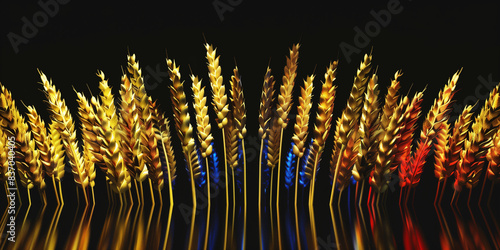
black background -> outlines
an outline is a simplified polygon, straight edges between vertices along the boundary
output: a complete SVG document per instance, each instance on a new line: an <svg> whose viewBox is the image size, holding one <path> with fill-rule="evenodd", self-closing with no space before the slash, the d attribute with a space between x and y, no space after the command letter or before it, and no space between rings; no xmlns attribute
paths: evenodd
<svg viewBox="0 0 500 250"><path fill-rule="evenodd" d="M354 45L354 26L364 30L367 23L374 20L369 11L386 10L388 1L300 1L267 2L244 0L230 11L223 13L224 20L220 19L211 1L165 1L159 3L132 1L92 3L74 0L64 5L59 5L59 9L27 44L21 44L17 54L8 40L9 31L22 36L22 17L32 18L35 13L43 9L35 2L3 1L0 5L0 82L12 91L14 99L36 107L45 119L49 119L40 86L37 68L47 74L61 91L75 118L77 109L73 87L89 95L87 84L96 96L98 92L98 78L95 74L98 69L104 71L117 96L122 68L127 65L126 56L129 51L136 54L145 75L147 66L167 73L165 61L166 53L180 65L183 79L188 80L189 67L208 84L204 40L217 47L226 85L236 61L241 73L248 112L248 135L256 137L258 128L257 117L263 77L268 63L280 85L288 49L295 43L301 42L297 87L308 74L316 73L316 97L328 63L333 60L340 60L336 83L338 87L334 115L338 116L344 107L358 66L363 54L373 49L373 65L378 71L381 94L384 95L396 70L403 69L401 93L420 91L426 86L422 112L427 112L438 92L455 72L463 67L456 96L457 107L451 115L458 115L464 103L471 104L487 91L483 88L476 92L481 83L478 76L498 82L500 53L499 38L498 2L475 3L471 1L457 2L432 2L401 0L402 12L391 17L390 23L371 38L369 44L350 56L353 61L349 63L339 46L342 41ZM316 200L322 205L329 196L328 165L331 150L325 150L316 188ZM170 101L167 87L170 82L166 76L155 82L151 76L147 82L158 87L148 89L148 93L159 102L167 114L171 114ZM176 201L190 203L190 195L186 172L179 164L176 194ZM417 194L424 200L432 200L425 193L435 189L436 182L430 165L425 172ZM257 160L253 160L248 167L251 206L256 200ZM256 208L250 207L249 214L250 227L257 217ZM176 146L178 162L182 161L180 148ZM69 184L71 177L68 172L65 182ZM252 234L250 240L257 240L256 234ZM104 198L104 192L98 192L100 198ZM18 106L22 112L26 111L24 107ZM175 146L179 143L175 136Z"/></svg>

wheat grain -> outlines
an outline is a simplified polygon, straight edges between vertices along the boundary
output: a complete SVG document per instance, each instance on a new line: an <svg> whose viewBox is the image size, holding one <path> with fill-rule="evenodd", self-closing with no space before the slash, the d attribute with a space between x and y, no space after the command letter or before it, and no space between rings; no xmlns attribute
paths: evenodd
<svg viewBox="0 0 500 250"><path fill-rule="evenodd" d="M435 166L434 173L436 177L440 180L444 179L448 174L449 158L448 156L450 152L450 136L449 132L450 130L450 126L447 122L443 122L440 128L436 134L436 140L434 144L435 152L434 156L435 160L434 165Z"/></svg>
<svg viewBox="0 0 500 250"><path fill-rule="evenodd" d="M274 88L275 81L273 76L271 74L271 70L268 66L264 79L262 90L260 106L259 113L259 129L258 133L261 140L266 139L268 135L268 130L271 124L272 112L271 106L274 100L273 96L275 91Z"/></svg>
<svg viewBox="0 0 500 250"><path fill-rule="evenodd" d="M211 132L211 128L208 111L207 99L205 95L205 87L201 87L201 80L199 80L197 76L191 75L193 95L194 99L193 105L196 113L196 119L198 135L198 139L201 145L200 149L203 158L205 158L211 154L213 149L211 144L213 140L213 137Z"/></svg>

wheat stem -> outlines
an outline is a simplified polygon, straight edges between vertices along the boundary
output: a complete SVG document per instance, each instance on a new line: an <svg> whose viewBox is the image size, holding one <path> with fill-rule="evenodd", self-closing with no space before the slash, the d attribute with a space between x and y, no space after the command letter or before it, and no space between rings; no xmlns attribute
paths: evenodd
<svg viewBox="0 0 500 250"><path fill-rule="evenodd" d="M204 249L207 249L208 240L210 228L210 226L211 206L211 192L210 177L209 166L209 162L207 157L205 157L206 170L207 176L207 204L208 202L207 209L207 215L206 226L204 244Z"/></svg>
<svg viewBox="0 0 500 250"><path fill-rule="evenodd" d="M244 187L244 214L243 233L243 241L242 246L243 250L246 249L246 232L247 212L247 180L246 161L245 142L243 138L241 141L242 145L243 161L244 167L243 165L244 177L244 181L243 179ZM207 171L208 173L208 168Z"/></svg>
<svg viewBox="0 0 500 250"><path fill-rule="evenodd" d="M330 205L330 209L332 216L332 221L334 229L335 241L337 245L339 241L339 239L338 234L336 228L336 223L334 218L333 209L333 200L334 196L335 188L338 172L338 171L340 167L341 158L345 149L345 144L342 144L342 148L341 146L338 156L338 158L336 164L335 171L333 179L329 205Z"/></svg>
<svg viewBox="0 0 500 250"><path fill-rule="evenodd" d="M316 175L316 169L318 161L319 154L317 154L315 158L314 163L315 168L313 169L313 173L310 186L309 195L309 210L310 216L311 230L313 242L314 249L318 249L317 240L316 228L315 223L314 210L313 206L314 200L315 185Z"/></svg>
<svg viewBox="0 0 500 250"><path fill-rule="evenodd" d="M262 239L262 218L261 211L262 207L261 203L262 189L262 162L263 148L264 140L262 137L261 141L260 146L259 160L258 158L259 163L259 167L258 188L258 214L259 220L258 218L259 230L259 249L261 250L263 249L262 244L263 244Z"/></svg>
<svg viewBox="0 0 500 250"><path fill-rule="evenodd" d="M58 206L59 208L60 203L59 194L58 196L57 189L54 175L52 175L51 179L52 179L54 191L57 201Z"/></svg>
<svg viewBox="0 0 500 250"><path fill-rule="evenodd" d="M231 247L234 246L234 242L233 241L235 240L234 235L235 216L236 206L235 186L235 175L234 168L231 168L232 174L232 199L233 207L232 214L232 218L231 223L232 221L231 230L230 245Z"/></svg>
<svg viewBox="0 0 500 250"><path fill-rule="evenodd" d="M299 227L298 212L297 201L298 185L299 173L299 169L301 160L300 156L297 160L296 172L295 177L295 187L294 200L294 204L295 224L296 234L297 244L298 250L301 250L301 245Z"/></svg>
<svg viewBox="0 0 500 250"><path fill-rule="evenodd" d="M284 128L282 127L280 135L280 145L278 153L279 154L278 159L278 165L277 172L278 176L277 176L276 205L276 216L277 220L278 236L278 245L280 250L282 249L281 236L280 213L279 204L280 198L279 200L280 192L280 178L281 156L283 137Z"/></svg>
<svg viewBox="0 0 500 250"><path fill-rule="evenodd" d="M274 249L274 229L273 210L272 202L273 192L273 188L274 172L275 168L273 168L271 169L270 180L270 192L269 205L270 217L271 235L271 240L270 244Z"/></svg>
<svg viewBox="0 0 500 250"><path fill-rule="evenodd" d="M227 243L227 234L228 224L229 204L229 191L228 184L227 165L227 161L225 137L225 134L224 129L221 129L222 133L224 154L224 159L225 164L224 168L225 178L225 191L226 199L225 218L225 224L224 243L224 248L222 249L226 249Z"/></svg>
<svg viewBox="0 0 500 250"><path fill-rule="evenodd" d="M193 239L194 227L195 223L197 206L197 202L194 177L193 171L191 163L191 156L192 155L188 154L189 161L188 162L190 170L191 189L192 195L192 200L193 204L192 211L192 219L190 227L189 242L188 248L186 249L192 249Z"/></svg>

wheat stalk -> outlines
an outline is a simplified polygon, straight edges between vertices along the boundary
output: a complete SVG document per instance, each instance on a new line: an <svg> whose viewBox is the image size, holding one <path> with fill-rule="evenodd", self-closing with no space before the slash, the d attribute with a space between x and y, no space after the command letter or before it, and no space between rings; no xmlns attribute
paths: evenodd
<svg viewBox="0 0 500 250"><path fill-rule="evenodd" d="M237 132L237 137L241 142L243 162L243 171L244 207L243 240L243 244L245 244L246 236L246 227L247 199L246 171L246 166L245 137L247 132L246 125L246 108L245 101L242 84L241 77L237 66L233 71L230 82L231 87L230 91L231 97L231 102L233 110L232 114L232 118L234 126ZM234 177L234 172L233 175L233 200L235 200ZM236 204L237 203L233 202L233 217L234 217ZM234 233L234 218L233 219L233 235Z"/></svg>
<svg viewBox="0 0 500 250"><path fill-rule="evenodd" d="M39 71L47 100L52 119L56 125L58 131L61 136L65 150L65 152L72 169L74 179L76 184L83 189L86 202L88 203L86 188L89 184L89 181L85 167L83 158L79 149L76 137L75 125L74 124L73 119L64 101L61 97L61 93L56 89L52 82L48 80L46 76L43 72Z"/></svg>
<svg viewBox="0 0 500 250"><path fill-rule="evenodd" d="M270 128L272 124L272 120L273 114L271 106L274 101L274 86L275 82L274 78L271 74L271 70L268 66L264 79L261 96L260 106L259 113L259 128L258 132L261 140L261 147L259 153L259 168L258 197L259 225L259 244L262 248L262 218L261 214L262 178L262 162L263 154L264 140L269 137Z"/></svg>
<svg viewBox="0 0 500 250"><path fill-rule="evenodd" d="M367 90L365 94L364 106L363 106L359 129L359 137L360 139L359 150L357 154L356 163L353 168L352 173L357 182L365 179L367 173L371 171L375 162L379 137L379 135L382 131L379 127L380 122L379 117L380 110L378 97L379 93L377 81L378 81L378 77L374 74L368 83Z"/></svg>
<svg viewBox="0 0 500 250"><path fill-rule="evenodd" d="M209 166L207 157L212 154L213 147L212 146L213 137L211 133L211 127L209 119L207 100L205 96L205 87L201 87L201 80L199 80L197 76L191 75L193 95L194 100L193 104L196 114L196 120L198 135L198 140L200 144L200 149L202 156L206 161L207 183L207 204L208 202L207 211L207 224L205 232L204 248L206 248L208 243L208 237L211 207L210 176Z"/></svg>
<svg viewBox="0 0 500 250"><path fill-rule="evenodd" d="M469 189L477 185L480 176L483 170L484 160L489 149L494 144L492 140L500 123L500 94L499 92L500 84L491 91L488 99L485 103L478 117L476 117L475 121L472 125L472 130L469 134L469 138L464 142L464 148L461 153L461 157L455 173L456 177L454 187L456 191L461 191L464 184Z"/></svg>
<svg viewBox="0 0 500 250"><path fill-rule="evenodd" d="M173 109L175 126L178 132L178 135L182 143L182 146L186 161L187 161L190 174L192 196L193 202L193 211L190 231L189 248L190 249L192 245L197 203L194 182L201 177L201 168L199 165L198 156L193 134L193 129L190 122L190 117L186 100L186 96L184 90L183 82L181 82L181 75L178 68L173 60L167 59L167 64L169 71L169 76L172 83L170 87L172 105Z"/></svg>

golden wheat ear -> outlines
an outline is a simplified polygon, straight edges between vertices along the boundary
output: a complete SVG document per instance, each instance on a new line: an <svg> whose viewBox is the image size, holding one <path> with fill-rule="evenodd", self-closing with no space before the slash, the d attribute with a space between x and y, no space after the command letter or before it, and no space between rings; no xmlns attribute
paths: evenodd
<svg viewBox="0 0 500 250"><path fill-rule="evenodd" d="M85 188L89 185L89 181L85 167L83 158L77 142L74 121L65 102L61 97L61 94L48 79L45 74L40 71L41 83L44 89L45 94L49 107L49 111L58 131L61 136L65 150L66 155L71 166L75 183L83 189L86 197Z"/></svg>
<svg viewBox="0 0 500 250"><path fill-rule="evenodd" d="M262 89L260 106L259 113L259 131L258 131L260 139L265 139L267 136L269 127L270 127L272 115L272 110L271 106L274 100L273 96L275 91L274 88L275 81L273 76L271 74L271 69L268 67L265 75Z"/></svg>
<svg viewBox="0 0 500 250"><path fill-rule="evenodd" d="M50 136L50 142L51 148L50 146L51 156L51 166L50 168L54 170L53 175L57 181L61 181L64 176L65 172L65 166L64 162L65 158L64 150L61 136L54 121L52 121L49 126Z"/></svg>
<svg viewBox="0 0 500 250"><path fill-rule="evenodd" d="M36 146L39 151L40 155L40 161L43 167L44 174L51 177L54 169L51 168L50 160L51 156L50 153L50 141L48 140L47 129L43 120L39 115L34 106L28 106L28 120Z"/></svg>
<svg viewBox="0 0 500 250"><path fill-rule="evenodd" d="M212 89L212 94L213 98L212 103L216 112L217 116L216 120L217 120L218 126L221 130L227 123L227 115L229 111L229 108L225 86L223 83L223 78L221 74L221 68L219 65L219 58L221 57L216 55L216 49L214 49L212 45L206 44L205 47L207 51L206 58L208 62L209 77Z"/></svg>
<svg viewBox="0 0 500 250"><path fill-rule="evenodd" d="M378 97L379 93L377 81L379 80L375 73L369 81L365 95L364 105L362 111L359 128L359 137L360 139L359 148L356 159L356 163L352 171L354 178L358 181L363 180L373 167L375 163L378 143L379 139L379 135L382 131L379 126L380 122L379 117L380 110Z"/></svg>
<svg viewBox="0 0 500 250"><path fill-rule="evenodd" d="M193 95L194 100L193 104L196 114L196 119L198 139L200 144L200 150L203 158L205 158L211 154L213 149L211 143L212 145L213 137L211 131L210 117L208 111L207 98L205 95L205 87L201 87L201 80L199 80L197 76L191 75Z"/></svg>
<svg viewBox="0 0 500 250"><path fill-rule="evenodd" d="M246 126L246 110L245 101L241 79L238 68L237 66L233 71L234 74L231 78L230 83L231 87L230 91L231 95L231 101L233 110L233 114L234 126L237 130L239 139L243 139L246 135L247 131Z"/></svg>
<svg viewBox="0 0 500 250"><path fill-rule="evenodd" d="M194 181L201 177L201 168L199 165L197 150L194 139L193 129L190 122L190 117L184 89L184 84L181 80L181 75L178 67L173 60L167 59L167 65L169 69L169 74L172 84L170 87L172 106L174 115L174 122L179 138L181 141L185 158L190 167L189 172L193 171Z"/></svg>
<svg viewBox="0 0 500 250"><path fill-rule="evenodd" d="M372 55L365 55L355 76L354 81L348 100L347 105L343 111L341 116L337 124L335 134L335 141L333 149L332 158L330 169L331 176L335 186L338 170L337 164L338 166L343 160L339 157L346 158L348 163L355 156L343 154L342 150L343 144L346 148L351 137L355 134L357 129L354 127L358 124L363 102L363 97L369 77L367 75L371 69L372 65L371 66ZM346 167L350 170L352 166L351 163L349 165L345 165L342 167ZM349 153L357 155L357 151L349 151ZM357 145L356 141L353 145Z"/></svg>
<svg viewBox="0 0 500 250"><path fill-rule="evenodd" d="M489 97L486 101L480 113L472 125L472 131L469 132L469 138L465 141L460 160L457 166L456 173L456 179L454 184L455 190L460 191L464 185L468 188L471 188L477 185L483 170L484 160L489 150L493 144L493 138L497 131L500 123L500 83L491 91Z"/></svg>
<svg viewBox="0 0 500 250"><path fill-rule="evenodd" d="M278 124L282 126L283 129L286 128L288 121L288 115L293 105L292 98L293 98L292 94L295 82L298 60L300 44L295 44L290 51L290 55L287 59L287 64L284 69L284 75L282 79L282 84L280 87L280 92L277 101L276 110L278 117Z"/></svg>

